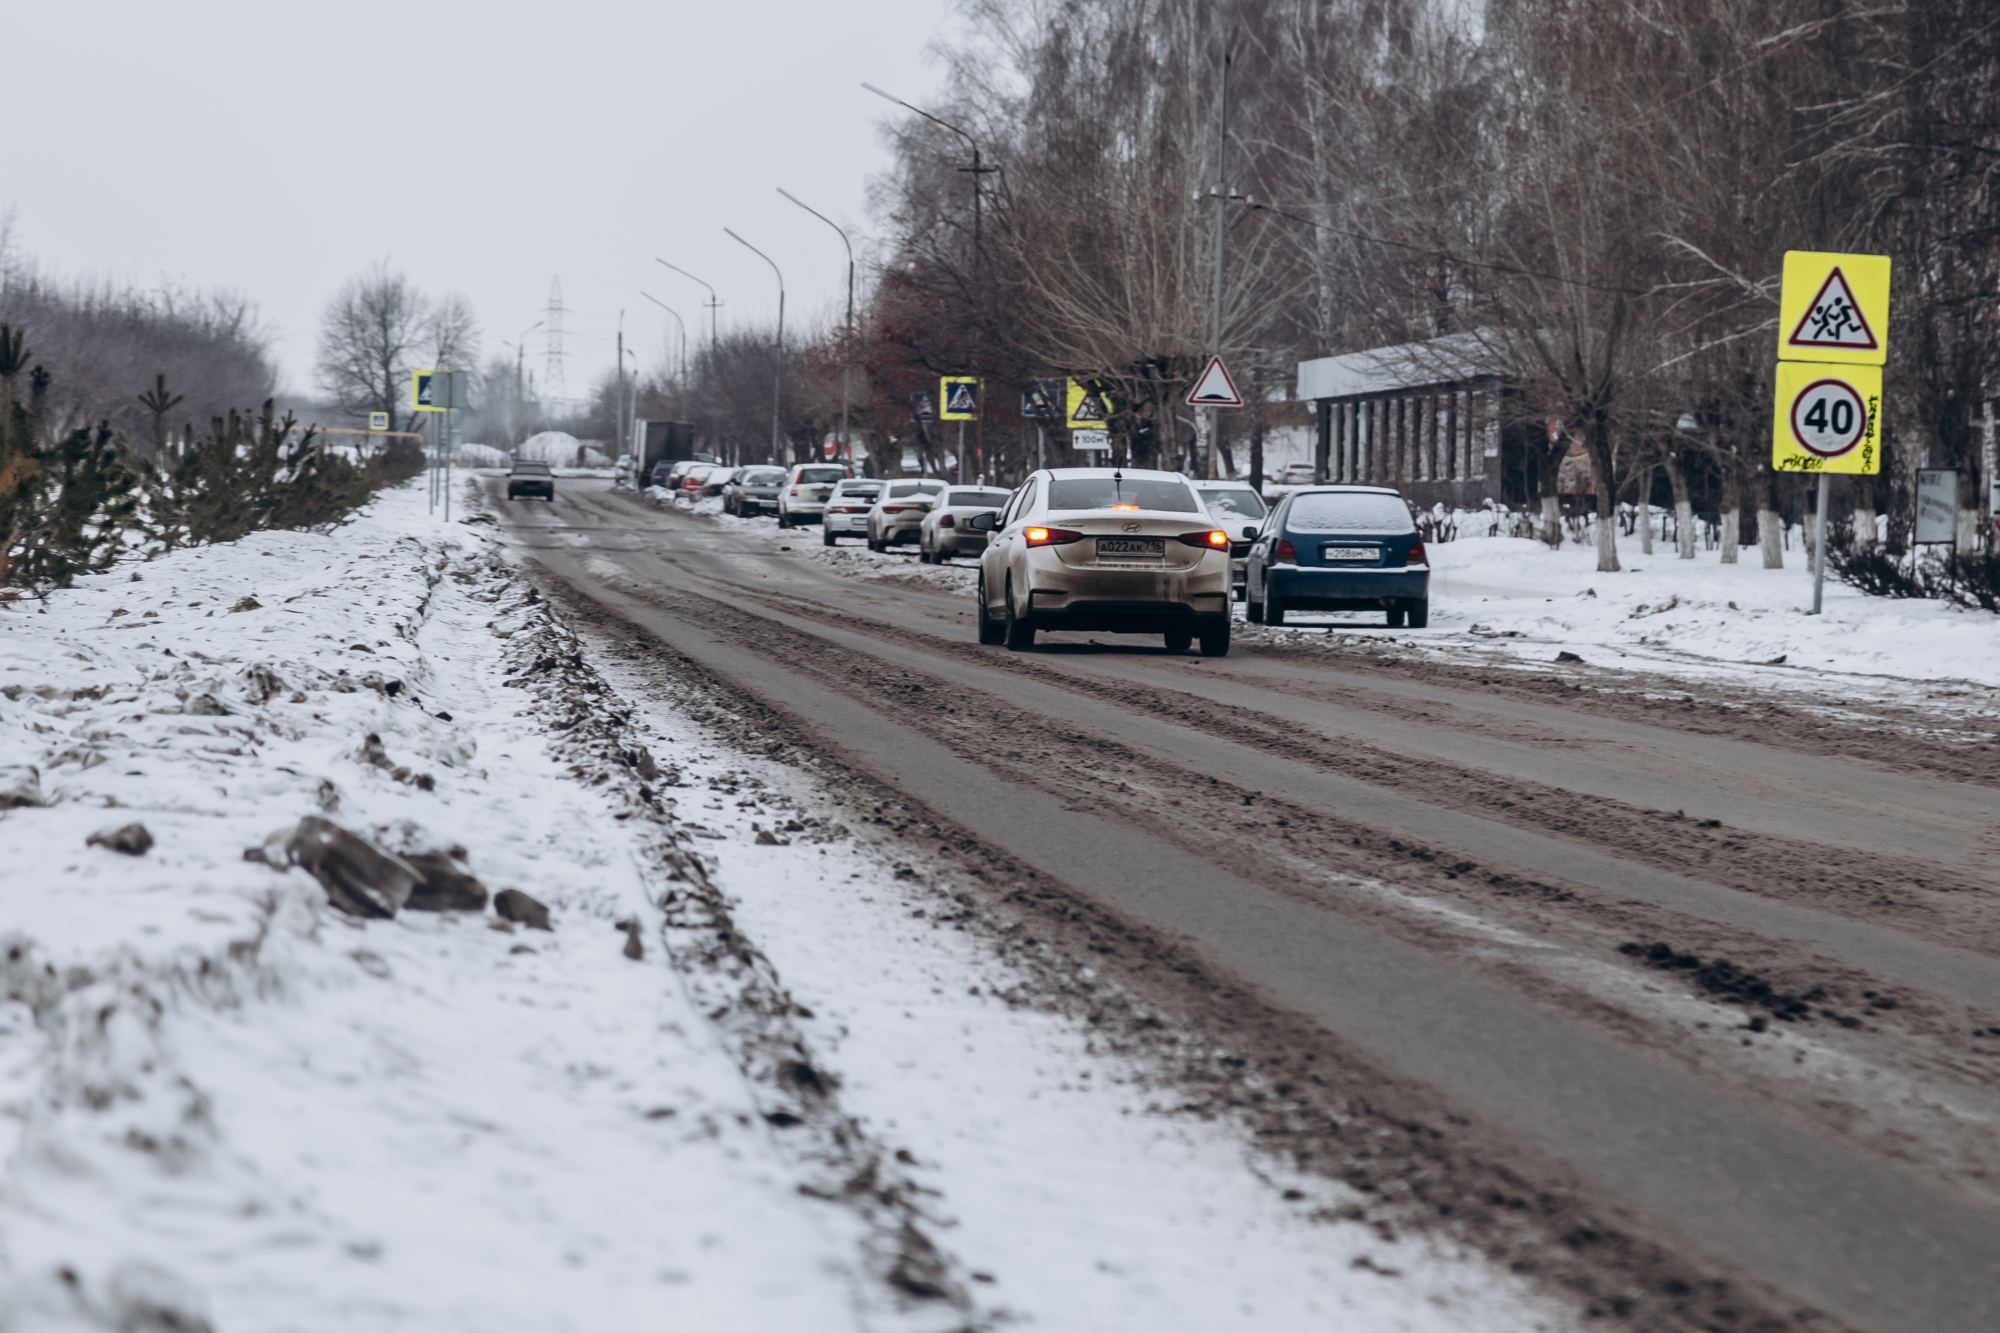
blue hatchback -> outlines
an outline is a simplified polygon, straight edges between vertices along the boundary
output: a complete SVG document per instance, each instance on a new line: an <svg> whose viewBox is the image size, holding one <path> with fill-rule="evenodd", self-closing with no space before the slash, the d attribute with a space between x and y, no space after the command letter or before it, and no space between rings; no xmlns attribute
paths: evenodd
<svg viewBox="0 0 2000 1333"><path fill-rule="evenodd" d="M1249 551L1246 562L1246 616L1251 622L1283 626L1288 611L1332 611L1383 610L1389 626L1427 626L1429 565L1409 507L1394 489L1357 486L1318 486L1292 491L1280 502Z"/></svg>

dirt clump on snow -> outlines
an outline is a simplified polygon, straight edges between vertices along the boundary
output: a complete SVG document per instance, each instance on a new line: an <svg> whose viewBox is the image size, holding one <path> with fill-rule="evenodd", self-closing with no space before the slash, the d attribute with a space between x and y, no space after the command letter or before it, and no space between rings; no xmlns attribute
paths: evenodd
<svg viewBox="0 0 2000 1333"><path fill-rule="evenodd" d="M526 893L516 889L505 889L493 896L493 906L496 913L501 919L527 926L532 929L551 930L549 912L547 906Z"/></svg>
<svg viewBox="0 0 2000 1333"><path fill-rule="evenodd" d="M155 844L152 835L142 823L136 822L110 829L101 830L88 836L86 845L99 846L130 856L142 856Z"/></svg>
<svg viewBox="0 0 2000 1333"><path fill-rule="evenodd" d="M349 915L365 918L394 918L423 878L409 863L340 826L319 816L308 816L301 820L284 845L291 863L307 871L323 887L331 904Z"/></svg>

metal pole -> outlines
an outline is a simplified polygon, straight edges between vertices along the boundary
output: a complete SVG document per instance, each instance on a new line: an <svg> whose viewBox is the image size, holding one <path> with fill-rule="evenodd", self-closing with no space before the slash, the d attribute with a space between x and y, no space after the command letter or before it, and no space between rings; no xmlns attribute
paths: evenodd
<svg viewBox="0 0 2000 1333"><path fill-rule="evenodd" d="M1225 33L1218 110L1217 170L1215 190L1216 202L1211 340L1214 355L1219 357L1222 352L1224 260L1228 190L1226 182L1226 154L1228 130L1228 78L1231 59ZM1220 407L1210 407L1209 412L1209 441L1208 476L1212 479L1220 477Z"/></svg>
<svg viewBox="0 0 2000 1333"><path fill-rule="evenodd" d="M1818 615L1822 613L1823 588L1826 560L1826 536L1830 478L1823 469L1818 476L1817 509L1815 520L1815 566L1812 614Z"/></svg>
<svg viewBox="0 0 2000 1333"><path fill-rule="evenodd" d="M847 284L847 323L850 357L856 337L854 322L854 283L855 267L851 244L844 230L779 186L778 193L833 228L842 239L848 255ZM849 385L851 362L843 366L841 423L840 438L843 451L851 464L852 459L849 423Z"/></svg>
<svg viewBox="0 0 2000 1333"><path fill-rule="evenodd" d="M623 309L619 313L617 333L617 393L615 410L618 414L614 432L615 442L619 458L625 455L625 433L624 410L625 405L624 352L622 332Z"/></svg>
<svg viewBox="0 0 2000 1333"><path fill-rule="evenodd" d="M776 346L776 355L774 359L774 388L772 426L772 463L776 465L781 435L780 417L785 295L784 282L781 271L775 262L731 230L724 227L725 233L756 254L772 267L779 281L779 301Z"/></svg>
<svg viewBox="0 0 2000 1333"><path fill-rule="evenodd" d="M454 434L455 408L444 413L447 446L442 471L444 482L444 521L449 523L451 514L451 446ZM454 380L453 401L456 401L456 386Z"/></svg>

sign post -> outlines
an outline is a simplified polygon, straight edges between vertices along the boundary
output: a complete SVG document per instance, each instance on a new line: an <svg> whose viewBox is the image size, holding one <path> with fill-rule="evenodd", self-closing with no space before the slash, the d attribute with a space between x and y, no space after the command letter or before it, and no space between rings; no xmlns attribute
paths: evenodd
<svg viewBox="0 0 2000 1333"><path fill-rule="evenodd" d="M1066 404L1066 425L1071 434L1071 447L1079 451L1109 452L1111 448L1108 427L1113 408L1112 401L1104 390L1071 378L1067 383Z"/></svg>
<svg viewBox="0 0 2000 1333"><path fill-rule="evenodd" d="M1822 613L1830 474L1875 475L1881 470L1882 367L1886 361L1891 263L1887 256L1788 251L1784 257L1773 426L1773 469L1819 474L1815 521L1813 615Z"/></svg>

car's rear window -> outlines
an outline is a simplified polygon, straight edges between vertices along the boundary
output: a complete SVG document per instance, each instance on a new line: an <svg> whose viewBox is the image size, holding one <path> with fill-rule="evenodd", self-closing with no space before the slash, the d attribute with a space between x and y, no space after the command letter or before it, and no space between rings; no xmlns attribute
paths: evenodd
<svg viewBox="0 0 2000 1333"><path fill-rule="evenodd" d="M955 490L950 492L945 502L947 507L982 507L999 508L1005 505L1009 498L1010 492L995 490L991 491L979 490Z"/></svg>
<svg viewBox="0 0 2000 1333"><path fill-rule="evenodd" d="M1415 531L1409 507L1400 496L1375 493L1309 492L1295 495L1285 519L1285 526L1292 531L1319 533L1358 533L1400 535Z"/></svg>
<svg viewBox="0 0 2000 1333"><path fill-rule="evenodd" d="M551 476L551 470L548 464L533 462L521 462L513 465L513 471L517 474Z"/></svg>
<svg viewBox="0 0 2000 1333"><path fill-rule="evenodd" d="M944 489L943 483L935 481L914 481L891 483L888 490L888 498L902 498L919 495L937 495Z"/></svg>
<svg viewBox="0 0 2000 1333"><path fill-rule="evenodd" d="M805 467L800 471L799 482L807 484L824 484L843 480L845 476L845 468L827 466L829 467Z"/></svg>
<svg viewBox="0 0 2000 1333"><path fill-rule="evenodd" d="M1247 488L1222 490L1203 490L1201 494L1212 516L1222 518L1261 519L1265 513L1265 506L1255 492Z"/></svg>
<svg viewBox="0 0 2000 1333"><path fill-rule="evenodd" d="M882 487L880 483L863 481L849 481L841 484L837 489L837 494L850 497L874 497L881 493Z"/></svg>
<svg viewBox="0 0 2000 1333"><path fill-rule="evenodd" d="M768 470L748 473L741 478L740 484L746 485L765 486L780 485L783 480L783 472Z"/></svg>
<svg viewBox="0 0 2000 1333"><path fill-rule="evenodd" d="M1051 480L1047 508L1053 511L1100 509L1123 507L1170 512L1201 513L1193 491L1183 482L1148 479L1115 480L1108 478L1059 479Z"/></svg>

